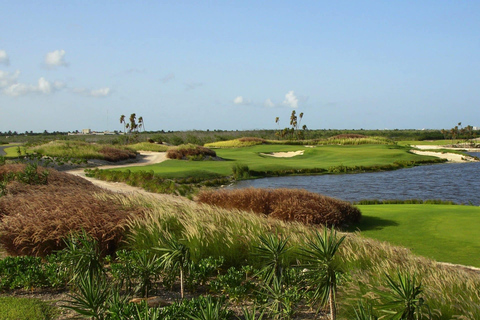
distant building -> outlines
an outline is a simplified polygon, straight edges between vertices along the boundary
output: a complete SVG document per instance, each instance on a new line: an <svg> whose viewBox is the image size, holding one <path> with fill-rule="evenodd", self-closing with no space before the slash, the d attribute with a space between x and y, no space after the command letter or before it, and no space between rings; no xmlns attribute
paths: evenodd
<svg viewBox="0 0 480 320"><path fill-rule="evenodd" d="M91 129L82 129L82 134L91 134Z"/></svg>

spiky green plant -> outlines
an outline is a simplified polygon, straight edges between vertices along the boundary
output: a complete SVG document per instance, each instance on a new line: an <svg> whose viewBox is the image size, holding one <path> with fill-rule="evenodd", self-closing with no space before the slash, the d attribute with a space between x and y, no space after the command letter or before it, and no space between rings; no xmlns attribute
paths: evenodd
<svg viewBox="0 0 480 320"><path fill-rule="evenodd" d="M428 309L428 307L425 303L424 299L420 296L423 293L422 284L417 282L416 274L410 275L400 273L402 272L397 271L398 282L387 274L385 274L389 291L385 291L375 290L383 302L380 307L380 311L389 315L391 320L418 320L423 319L424 316L423 309ZM426 315L430 320L431 318L428 311Z"/></svg>
<svg viewBox="0 0 480 320"><path fill-rule="evenodd" d="M306 248L302 248L302 254L306 260L307 276L308 281L316 288L311 301L322 306L329 304L331 319L336 320L336 303L335 299L339 275L341 270L341 266L335 256L340 246L345 238L345 236L338 238L336 232L333 227L329 230L325 228L322 236L317 230L313 237L307 241Z"/></svg>
<svg viewBox="0 0 480 320"><path fill-rule="evenodd" d="M180 243L177 239L172 236L165 239L166 247L158 247L153 249L161 253L160 259L160 263L162 267L166 270L176 270L179 272L181 289L181 298L184 299L184 276L189 264L190 258L190 249L184 244Z"/></svg>
<svg viewBox="0 0 480 320"><path fill-rule="evenodd" d="M288 242L288 238L279 237L275 235L271 234L264 235L259 235L260 244L257 248L257 254L264 264L262 268L259 273L267 284L270 284L274 278L281 279L285 265L285 260L284 258L287 252L292 248L287 247Z"/></svg>

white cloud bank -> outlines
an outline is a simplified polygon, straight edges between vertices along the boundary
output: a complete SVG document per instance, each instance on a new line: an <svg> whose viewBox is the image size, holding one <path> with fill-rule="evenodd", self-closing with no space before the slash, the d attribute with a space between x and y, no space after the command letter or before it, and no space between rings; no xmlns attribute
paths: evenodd
<svg viewBox="0 0 480 320"><path fill-rule="evenodd" d="M83 88L74 88L73 91L75 93L86 96L99 98L100 97L105 97L111 94L111 89L107 87L103 87L105 88L94 89L96 90L90 90Z"/></svg>
<svg viewBox="0 0 480 320"><path fill-rule="evenodd" d="M56 81L52 83L47 80L43 77L39 78L38 83L35 85L24 84L17 81L21 71L17 71L13 73L4 72L0 70L0 88L4 94L9 96L16 97L23 96L34 93L37 94L50 94L65 87L65 84L62 82Z"/></svg>
<svg viewBox="0 0 480 320"><path fill-rule="evenodd" d="M286 105L294 109L298 108L298 99L295 95L293 90L291 91L289 91L285 96L285 100L282 102Z"/></svg>
<svg viewBox="0 0 480 320"><path fill-rule="evenodd" d="M65 56L66 52L62 49L63 50L57 50L47 53L44 61L46 66L53 68L53 67L64 66L68 66L68 64L65 60Z"/></svg>
<svg viewBox="0 0 480 320"><path fill-rule="evenodd" d="M5 50L0 50L0 64L3 64L9 66L7 65L11 65L10 64L9 58Z"/></svg>

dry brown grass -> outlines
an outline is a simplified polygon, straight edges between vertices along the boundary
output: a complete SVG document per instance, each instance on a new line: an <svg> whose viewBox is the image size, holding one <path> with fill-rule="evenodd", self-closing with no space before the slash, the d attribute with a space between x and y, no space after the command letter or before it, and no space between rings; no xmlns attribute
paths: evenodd
<svg viewBox="0 0 480 320"><path fill-rule="evenodd" d="M114 162L131 159L135 159L137 154L133 151L124 149L119 149L111 147L106 146L99 150L99 151L104 157L105 160L109 161Z"/></svg>
<svg viewBox="0 0 480 320"><path fill-rule="evenodd" d="M104 197L98 196L106 192L83 179L49 169L48 185L28 185L12 180L7 186L7 194L0 198L0 243L6 252L11 255L31 255L44 256L54 251L64 248L64 239L73 233L79 232L83 229L98 241L103 252L110 253L116 249L123 237L125 220L132 214L140 212L140 208L124 207L118 197L109 200ZM9 171L22 170L23 165L6 165L0 167L0 176Z"/></svg>
<svg viewBox="0 0 480 320"><path fill-rule="evenodd" d="M178 147L173 149L169 149L167 152L166 157L170 159L182 160L196 158L212 157L216 157L216 152L206 147L189 144L190 145L182 145Z"/></svg>
<svg viewBox="0 0 480 320"><path fill-rule="evenodd" d="M285 221L296 221L308 224L334 225L339 226L359 221L361 214L360 210L347 202L303 190L293 189L262 189L246 188L248 189L204 191L197 196L197 201L203 203L229 209L237 209L254 212L258 214L263 214Z"/></svg>

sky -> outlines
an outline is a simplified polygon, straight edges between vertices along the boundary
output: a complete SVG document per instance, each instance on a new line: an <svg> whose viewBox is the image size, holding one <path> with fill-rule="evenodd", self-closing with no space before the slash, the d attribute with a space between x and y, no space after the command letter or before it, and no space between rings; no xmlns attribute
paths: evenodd
<svg viewBox="0 0 480 320"><path fill-rule="evenodd" d="M119 121L121 115L135 114L143 117L146 130L231 130L274 129L287 127L292 110L305 113L301 124L311 129L432 129L451 128L458 123L480 127L480 1L249 1L154 1L54 0L46 1L0 0L0 131L29 131L124 130Z"/></svg>

